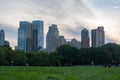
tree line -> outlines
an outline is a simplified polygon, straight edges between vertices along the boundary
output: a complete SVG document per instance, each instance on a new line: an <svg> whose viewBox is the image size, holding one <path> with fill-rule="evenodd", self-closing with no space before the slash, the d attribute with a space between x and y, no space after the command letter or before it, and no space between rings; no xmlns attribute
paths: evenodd
<svg viewBox="0 0 120 80"><path fill-rule="evenodd" d="M8 46L4 46L0 47L0 66L11 66L9 65L18 66L23 66L27 65L32 66L65 66L82 65L95 65L112 64L120 64L120 45L118 45L113 43L109 43L105 45L104 45L101 47L96 48L92 47L88 48L84 48L78 49L72 46L68 45L63 45L57 48L55 52L50 53L44 52L26 52L26 53L22 51L18 50L13 50L9 47Z"/></svg>

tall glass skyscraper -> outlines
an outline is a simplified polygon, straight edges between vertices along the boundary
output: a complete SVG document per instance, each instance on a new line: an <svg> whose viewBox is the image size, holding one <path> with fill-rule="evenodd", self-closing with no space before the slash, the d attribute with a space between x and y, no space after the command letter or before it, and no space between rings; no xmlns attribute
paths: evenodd
<svg viewBox="0 0 120 80"><path fill-rule="evenodd" d="M43 48L43 36L44 38L43 33L44 33L43 28L43 21L33 21L33 23L26 21L21 21L19 25L20 26L18 30L18 44L17 49L23 50L23 51L27 52L31 52L36 51L34 52L41 50L39 49Z"/></svg>
<svg viewBox="0 0 120 80"><path fill-rule="evenodd" d="M28 52L32 51L32 42L31 44L32 40L32 27L30 22L26 21L21 21L19 25L20 26L18 30L18 49L22 50L26 52Z"/></svg>
<svg viewBox="0 0 120 80"><path fill-rule="evenodd" d="M35 20L31 23L37 26L38 32L38 50L45 48L44 47L44 22L40 20Z"/></svg>
<svg viewBox="0 0 120 80"><path fill-rule="evenodd" d="M37 26L32 24L32 41L33 45L32 43L33 49L32 51L38 51L38 30Z"/></svg>
<svg viewBox="0 0 120 80"><path fill-rule="evenodd" d="M5 43L5 35L4 30L0 30L0 46L3 46Z"/></svg>
<svg viewBox="0 0 120 80"><path fill-rule="evenodd" d="M18 31L18 47L17 48L24 51L26 50L25 43L26 43L25 34L25 29L23 28L19 28Z"/></svg>

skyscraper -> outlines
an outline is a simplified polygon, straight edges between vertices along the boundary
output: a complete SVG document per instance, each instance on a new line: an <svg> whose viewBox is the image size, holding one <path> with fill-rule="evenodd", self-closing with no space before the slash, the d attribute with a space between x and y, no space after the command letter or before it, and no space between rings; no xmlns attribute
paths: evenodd
<svg viewBox="0 0 120 80"><path fill-rule="evenodd" d="M18 29L18 44L17 49L24 50L22 51L28 52L37 51L38 49L37 45L38 43L38 31L37 26L31 23L32 22L25 21L21 21L19 26L20 26Z"/></svg>
<svg viewBox="0 0 120 80"><path fill-rule="evenodd" d="M25 52L32 51L32 43L31 45L32 39L32 34L31 29L32 31L31 23L27 21L21 21L19 25L20 27L18 29L18 49L25 51Z"/></svg>
<svg viewBox="0 0 120 80"><path fill-rule="evenodd" d="M84 48L88 48L89 46L89 33L87 29L85 28L84 28L81 33L81 47Z"/></svg>
<svg viewBox="0 0 120 80"><path fill-rule="evenodd" d="M5 43L5 35L4 30L0 30L0 46L3 46Z"/></svg>
<svg viewBox="0 0 120 80"><path fill-rule="evenodd" d="M32 24L32 51L36 51L34 52L38 51L38 29L36 25Z"/></svg>
<svg viewBox="0 0 120 80"><path fill-rule="evenodd" d="M38 48L39 50L44 48L44 22L40 20L35 20L31 23L37 26L38 32L38 36L37 34L38 38L38 43L37 41L38 45Z"/></svg>
<svg viewBox="0 0 120 80"><path fill-rule="evenodd" d="M49 26L49 30L47 34L46 44L46 48L48 52L54 52L58 46L59 42L58 44L59 36L59 32L57 26L58 25L52 24L53 25Z"/></svg>
<svg viewBox="0 0 120 80"><path fill-rule="evenodd" d="M105 41L105 36L104 27L102 26L98 27L97 29L93 29L92 32L92 37L91 35L92 39L92 47L99 47L103 45L104 45Z"/></svg>

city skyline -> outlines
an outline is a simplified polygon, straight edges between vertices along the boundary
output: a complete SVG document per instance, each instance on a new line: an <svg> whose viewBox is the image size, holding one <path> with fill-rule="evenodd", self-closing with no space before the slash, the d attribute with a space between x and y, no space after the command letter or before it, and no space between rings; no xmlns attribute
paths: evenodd
<svg viewBox="0 0 120 80"><path fill-rule="evenodd" d="M95 0L76 0L78 1L72 0L67 0L63 1L59 0L51 0L53 1L46 0L48 1L40 0L34 0L36 1L30 0L14 0L14 2L7 0L0 0L1 1L0 6L1 9L0 14L1 12L0 19L0 25L1 23L0 29L4 29L6 33L6 39L10 42L12 47L16 46L17 44L17 30L19 26L19 21L24 21L41 20L45 21L45 33L44 31L45 37L48 30L48 28L50 25L51 24L57 24L60 32L60 35L64 35L66 39L70 39L75 38L80 41L81 39L81 31L83 28L84 27L88 29L89 31L92 29L94 29L99 26L104 26L106 34L106 43L109 42L111 42L120 43L120 39L119 37L120 31L119 32L120 23L119 25L120 18L120 14L119 16L120 10L120 1L118 0L99 0L101 1ZM25 4L26 2L27 4L27 5ZM44 41L45 42L46 38Z"/></svg>

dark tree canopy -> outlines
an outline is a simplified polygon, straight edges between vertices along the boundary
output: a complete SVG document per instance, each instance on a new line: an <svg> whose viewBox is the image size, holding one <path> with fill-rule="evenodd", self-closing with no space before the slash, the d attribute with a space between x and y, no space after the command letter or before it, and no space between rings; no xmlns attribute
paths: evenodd
<svg viewBox="0 0 120 80"><path fill-rule="evenodd" d="M89 65L94 64L94 65L111 64L120 64L120 45L118 45L113 43L109 43L101 47L96 48L92 47L88 48L84 48L78 49L72 46L68 45L63 45L57 48L56 51L56 52L49 53L45 52L32 52L26 53L22 51L18 50L13 50L8 46L4 46L0 47L0 64L1 66L5 65L7 66L8 64L8 66L12 65L17 66L25 66L26 64L32 66L64 66L81 65Z"/></svg>

